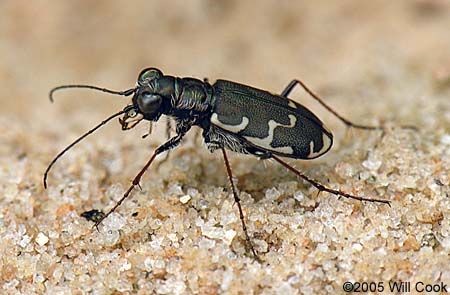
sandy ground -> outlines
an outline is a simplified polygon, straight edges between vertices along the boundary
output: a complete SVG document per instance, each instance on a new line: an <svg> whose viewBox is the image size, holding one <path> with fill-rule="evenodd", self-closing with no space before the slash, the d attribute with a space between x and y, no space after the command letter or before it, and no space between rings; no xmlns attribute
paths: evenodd
<svg viewBox="0 0 450 295"><path fill-rule="evenodd" d="M450 284L450 199L449 195L450 135L450 3L446 1L296 1L177 1L0 1L0 294L340 294L345 282L374 282L379 293L390 291L390 282L410 282L412 294L427 285ZM75 138L129 102L123 98L86 90L75 90L57 93L54 105L48 101L48 90L65 83L87 83L120 90L132 87L140 70L152 65L171 75L230 79L279 93L294 78L301 78L339 112L359 124L382 124L385 132L350 130L298 89L291 96L313 110L335 134L335 143L330 153L314 161L288 161L307 174L334 188L365 197L391 200L390 206L340 199L328 193L321 193L277 164L242 155L229 155L240 191L249 233L263 262L255 262L246 246L237 210L228 187L226 173L220 154L209 154L195 130L159 169L150 169L138 190L97 231L79 214L92 209L107 211L119 198L156 147L165 140L163 118L151 137L141 139L149 127L144 124L123 133L116 120L71 150L55 166L49 177L49 189L43 190L42 174L52 158ZM419 127L417 132L398 127L406 124Z"/></svg>

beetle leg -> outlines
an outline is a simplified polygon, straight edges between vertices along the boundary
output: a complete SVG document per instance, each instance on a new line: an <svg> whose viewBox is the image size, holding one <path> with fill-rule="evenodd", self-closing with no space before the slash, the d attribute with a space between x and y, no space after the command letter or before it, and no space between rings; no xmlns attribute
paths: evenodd
<svg viewBox="0 0 450 295"><path fill-rule="evenodd" d="M302 81L298 79L293 79L289 84L283 91L280 95L287 98L290 93L297 84L298 84L313 98L317 101L326 109L334 115L346 125L350 127L367 130L383 130L383 128L378 126L374 126L362 125L354 123L340 115L336 111L326 104L325 103L322 98L309 89Z"/></svg>
<svg viewBox="0 0 450 295"><path fill-rule="evenodd" d="M222 151L227 171L228 176L232 190L235 202L236 202L239 212L239 214L242 226L246 239L246 241L251 250L253 255L257 261L261 261L256 252L251 241L245 222L244 217L243 211L240 203L240 199L236 190L234 183L231 169L225 149L222 147L220 147Z"/></svg>
<svg viewBox="0 0 450 295"><path fill-rule="evenodd" d="M166 138L169 139L170 139L171 131L172 129L171 120L168 116L167 118L166 125ZM156 169L158 172L162 164L168 160L170 152L171 152L169 149L165 155L165 157L156 164Z"/></svg>
<svg viewBox="0 0 450 295"><path fill-rule="evenodd" d="M158 155L175 147L180 144L182 139L189 129L187 125L182 132L179 133L157 148L151 157L145 165L135 177L133 180L131 185L118 202L100 219L96 222L94 226L98 228L98 225L121 205L125 199L127 199L135 186L140 186L140 181L144 173L145 173L156 157Z"/></svg>
<svg viewBox="0 0 450 295"><path fill-rule="evenodd" d="M151 120L149 123L149 128L148 132L143 135L142 134L142 139L144 139L148 136L151 135L153 128L153 123Z"/></svg>
<svg viewBox="0 0 450 295"><path fill-rule="evenodd" d="M310 183L314 186L320 191L325 191L333 194L337 196L341 196L346 198L353 199L361 201L364 201L382 203L386 204L390 206L390 201L386 200L378 199L373 199L355 196L341 191L332 189L305 175L298 170L274 155L272 155L271 159L273 159L298 176Z"/></svg>
<svg viewBox="0 0 450 295"><path fill-rule="evenodd" d="M291 81L288 85L282 92L280 95L283 97L289 98L288 97L288 95L292 92L293 88L297 85L297 79L296 81L295 79Z"/></svg>

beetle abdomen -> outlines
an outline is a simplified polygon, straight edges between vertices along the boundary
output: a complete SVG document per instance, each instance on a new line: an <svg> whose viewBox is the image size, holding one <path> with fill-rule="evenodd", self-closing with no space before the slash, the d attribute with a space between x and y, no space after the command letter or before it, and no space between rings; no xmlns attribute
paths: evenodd
<svg viewBox="0 0 450 295"><path fill-rule="evenodd" d="M268 92L244 85L219 79L213 86L215 99L213 110L210 120L212 124L230 133L238 136L259 149L283 156L301 159L313 159L327 152L332 147L332 133L326 129L321 121L310 111L303 106L289 99Z"/></svg>

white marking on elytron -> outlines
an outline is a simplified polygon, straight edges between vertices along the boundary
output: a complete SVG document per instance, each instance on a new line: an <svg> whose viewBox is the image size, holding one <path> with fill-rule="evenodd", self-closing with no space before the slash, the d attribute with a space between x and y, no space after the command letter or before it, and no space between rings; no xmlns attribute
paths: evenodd
<svg viewBox="0 0 450 295"><path fill-rule="evenodd" d="M310 152L307 158L313 158L317 157L322 154L326 152L329 148L331 144L331 140L329 136L328 137L326 133L323 133L322 139L323 141L323 145L322 149L317 152L314 152L314 143L313 139L310 143Z"/></svg>
<svg viewBox="0 0 450 295"><path fill-rule="evenodd" d="M269 133L267 137L263 138L261 138L245 136L243 137L246 139L250 142L256 145L264 148L268 150L274 151L286 154L293 154L293 148L288 146L284 147L277 147L275 148L270 145L273 141L275 127L282 127L293 128L295 125L297 120L295 116L293 115L288 115L288 116L290 120L290 124L288 125L284 125L277 122L273 120L268 121L269 129Z"/></svg>
<svg viewBox="0 0 450 295"><path fill-rule="evenodd" d="M211 117L211 121L213 124L222 128L225 130L235 133L237 133L243 130L247 127L249 123L249 119L247 117L243 117L242 122L238 125L231 125L223 123L219 121L217 113L213 113Z"/></svg>
<svg viewBox="0 0 450 295"><path fill-rule="evenodd" d="M290 106L292 108L296 109L297 107L295 103L291 100L289 100L288 106Z"/></svg>

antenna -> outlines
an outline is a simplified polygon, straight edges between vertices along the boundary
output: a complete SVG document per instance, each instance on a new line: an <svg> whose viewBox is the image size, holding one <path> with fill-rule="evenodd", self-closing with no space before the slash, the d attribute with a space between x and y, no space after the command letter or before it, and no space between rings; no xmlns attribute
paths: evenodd
<svg viewBox="0 0 450 295"><path fill-rule="evenodd" d="M74 146L101 127L114 118L123 114L127 112L130 108L125 108L125 109L116 113L112 115L78 138L68 146L65 148L51 161L44 174L43 180L44 188L47 189L47 180L48 174L53 166L57 161L63 155ZM69 85L64 85L58 86L50 90L49 94L49 98L52 103L54 102L53 96L54 92L65 89L72 88L82 88L95 90L111 94L126 96L132 95L136 90L136 88L132 88L124 91L116 91L96 86L79 84L73 84Z"/></svg>
<svg viewBox="0 0 450 295"><path fill-rule="evenodd" d="M127 107L126 109L120 111L112 115L100 123L77 139L64 149L51 161L44 174L43 181L44 187L46 190L47 186L47 178L48 174L52 167L63 154L64 154L74 146L88 136L104 125L109 121L118 116L127 112L128 111Z"/></svg>
<svg viewBox="0 0 450 295"><path fill-rule="evenodd" d="M75 84L73 85L64 85L58 86L50 90L49 94L49 98L51 102L54 102L53 95L54 92L57 91L64 89L73 88L82 88L95 90L103 92L117 95L128 96L132 94L136 91L136 88L129 89L124 91L116 91L105 88L89 85L79 85Z"/></svg>

